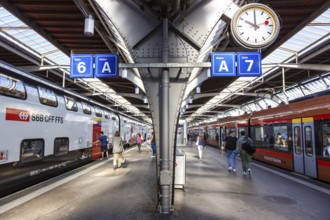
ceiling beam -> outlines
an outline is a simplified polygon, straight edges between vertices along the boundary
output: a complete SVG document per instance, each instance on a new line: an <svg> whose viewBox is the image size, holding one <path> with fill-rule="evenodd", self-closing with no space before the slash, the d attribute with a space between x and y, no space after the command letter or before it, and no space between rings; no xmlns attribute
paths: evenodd
<svg viewBox="0 0 330 220"><path fill-rule="evenodd" d="M215 107L221 107L219 106L228 107L237 108L241 108L241 105L228 104L224 104L218 103L220 104L200 104L188 105L188 108L192 108L206 106L204 105Z"/></svg>

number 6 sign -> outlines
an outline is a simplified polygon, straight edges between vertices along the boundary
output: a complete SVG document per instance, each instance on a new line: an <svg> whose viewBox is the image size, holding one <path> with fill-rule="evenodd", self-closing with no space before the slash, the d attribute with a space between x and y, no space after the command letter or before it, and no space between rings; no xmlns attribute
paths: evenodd
<svg viewBox="0 0 330 220"><path fill-rule="evenodd" d="M70 73L70 78L93 78L93 55L91 54L71 54Z"/></svg>

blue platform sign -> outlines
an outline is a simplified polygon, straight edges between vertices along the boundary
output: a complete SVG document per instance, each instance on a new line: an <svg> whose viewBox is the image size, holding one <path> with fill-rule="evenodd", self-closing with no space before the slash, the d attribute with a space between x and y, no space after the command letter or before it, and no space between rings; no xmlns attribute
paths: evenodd
<svg viewBox="0 0 330 220"><path fill-rule="evenodd" d="M70 67L70 78L93 78L93 55L91 54L71 54Z"/></svg>
<svg viewBox="0 0 330 220"><path fill-rule="evenodd" d="M95 77L98 78L117 78L118 76L118 55L114 54L96 54L95 57Z"/></svg>
<svg viewBox="0 0 330 220"><path fill-rule="evenodd" d="M227 76L236 76L235 57L235 53L233 52L216 52L211 54L211 75L212 77Z"/></svg>
<svg viewBox="0 0 330 220"><path fill-rule="evenodd" d="M252 77L260 76L262 75L261 60L261 53L259 52L238 52L237 55L237 66L238 64L237 76L254 76Z"/></svg>

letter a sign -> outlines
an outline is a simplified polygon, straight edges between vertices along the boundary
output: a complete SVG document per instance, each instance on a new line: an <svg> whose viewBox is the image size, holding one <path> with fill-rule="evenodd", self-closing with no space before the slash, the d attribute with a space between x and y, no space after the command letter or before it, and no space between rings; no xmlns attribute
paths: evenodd
<svg viewBox="0 0 330 220"><path fill-rule="evenodd" d="M235 53L233 52L223 52L219 53L212 53L211 58L211 76L219 77L220 76L236 76L235 57Z"/></svg>
<svg viewBox="0 0 330 220"><path fill-rule="evenodd" d="M96 54L95 57L95 72L94 76L97 78L113 78L118 77L118 56L115 54Z"/></svg>

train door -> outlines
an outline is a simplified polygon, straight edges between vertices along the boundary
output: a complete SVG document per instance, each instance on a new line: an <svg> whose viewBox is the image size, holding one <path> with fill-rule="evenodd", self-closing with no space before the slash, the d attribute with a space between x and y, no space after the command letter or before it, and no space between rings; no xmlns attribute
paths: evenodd
<svg viewBox="0 0 330 220"><path fill-rule="evenodd" d="M293 144L294 166L294 171L312 177L317 177L315 148L314 139L315 139L314 134L313 118L309 117L310 118L294 119L292 120L293 128L292 126L293 132Z"/></svg>
<svg viewBox="0 0 330 220"><path fill-rule="evenodd" d="M220 127L220 149L223 149L224 144L225 140L225 135L226 137L225 132L225 127Z"/></svg>
<svg viewBox="0 0 330 220"><path fill-rule="evenodd" d="M101 147L101 143L95 141L98 141L101 134L100 135L101 129L101 121L99 120L93 120L93 124L92 147L92 159L95 160L99 158L100 158Z"/></svg>
<svg viewBox="0 0 330 220"><path fill-rule="evenodd" d="M216 137L218 134L217 147L221 148L221 137L220 128L216 128Z"/></svg>

